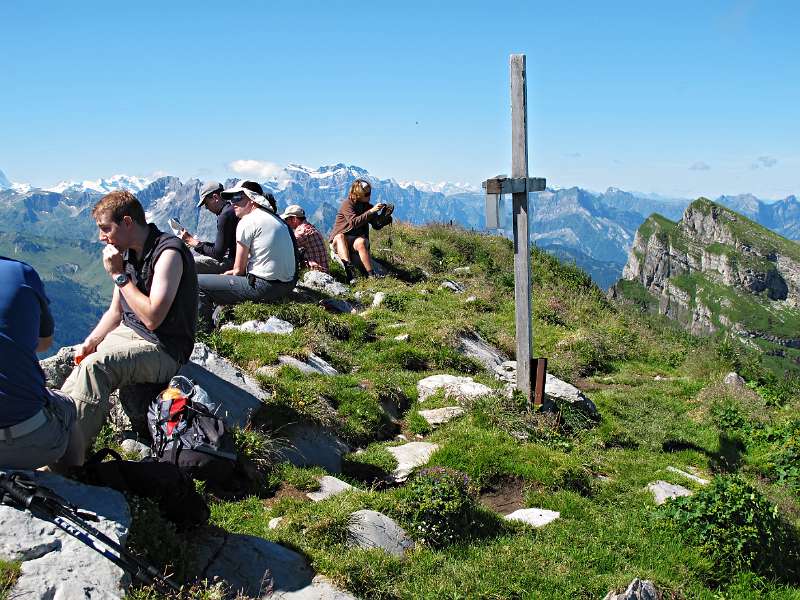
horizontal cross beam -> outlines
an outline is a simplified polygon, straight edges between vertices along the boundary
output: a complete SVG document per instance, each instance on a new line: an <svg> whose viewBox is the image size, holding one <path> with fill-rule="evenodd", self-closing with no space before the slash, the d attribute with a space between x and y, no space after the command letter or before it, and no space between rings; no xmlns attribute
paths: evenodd
<svg viewBox="0 0 800 600"><path fill-rule="evenodd" d="M483 181L482 186L486 191L487 194L507 194L544 191L546 188L546 178L537 178L523 177L517 178L497 177Z"/></svg>

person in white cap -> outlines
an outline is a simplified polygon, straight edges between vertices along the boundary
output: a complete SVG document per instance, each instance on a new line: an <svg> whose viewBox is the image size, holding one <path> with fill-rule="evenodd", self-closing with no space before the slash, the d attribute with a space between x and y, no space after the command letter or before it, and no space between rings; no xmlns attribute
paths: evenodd
<svg viewBox="0 0 800 600"><path fill-rule="evenodd" d="M216 215L217 234L214 242L204 242L196 238L185 229L181 230L179 237L192 249L198 274L220 274L232 268L234 263L236 250L236 229L239 221L229 201L222 198L223 185L215 181L209 181L201 188L197 208L204 207Z"/></svg>
<svg viewBox="0 0 800 600"><path fill-rule="evenodd" d="M200 328L207 330L211 328L214 306L236 304L246 301L263 302L273 301L286 297L294 287L298 277L293 236L288 225L276 214L274 197L270 194L265 194L258 182L242 181L235 186L222 192L222 197L230 201L236 215L240 219L236 232L237 245L234 266L222 275L206 274L198 275Z"/></svg>
<svg viewBox="0 0 800 600"><path fill-rule="evenodd" d="M309 269L329 273L328 250L324 239L320 232L310 223L306 220L305 211L301 206L294 204L287 207L281 216L293 230L297 245L301 251L304 263Z"/></svg>

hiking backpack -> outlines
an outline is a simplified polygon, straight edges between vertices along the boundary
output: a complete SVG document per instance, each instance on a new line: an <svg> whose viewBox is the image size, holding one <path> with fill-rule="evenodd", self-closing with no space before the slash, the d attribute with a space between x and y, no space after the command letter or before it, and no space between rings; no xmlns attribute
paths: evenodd
<svg viewBox="0 0 800 600"><path fill-rule="evenodd" d="M222 419L214 414L212 405L206 392L186 377L176 376L170 380L168 388L159 394L148 409L148 426L153 441L152 452L157 461L174 463L190 477L206 481L214 485L224 485L233 475L237 462L233 435L227 431Z"/></svg>

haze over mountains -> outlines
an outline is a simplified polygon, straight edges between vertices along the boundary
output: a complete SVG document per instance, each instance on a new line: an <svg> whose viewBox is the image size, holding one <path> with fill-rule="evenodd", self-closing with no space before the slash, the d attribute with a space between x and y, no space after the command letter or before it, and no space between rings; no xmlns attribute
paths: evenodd
<svg viewBox="0 0 800 600"><path fill-rule="evenodd" d="M531 239L541 247L584 268L605 289L620 277L638 226L653 212L676 221L692 199L666 199L658 196L610 188L600 193L573 187L548 190L531 196ZM195 178L184 182L175 177L166 176L153 179L120 175L78 182L63 181L46 189L36 189L27 184L12 182L0 171L0 212L4 213L0 230L94 239L94 229L87 210L100 195L121 187L135 191L152 219L163 229L169 217L176 217L188 228L205 236L213 235L213 218L207 211L198 211L194 208L200 184ZM374 200L396 204L396 218L413 223L451 222L470 229L483 230L485 225L483 192L468 184L435 183L376 178L360 167L340 163L315 169L292 163L262 184L274 193L280 208L295 202L303 205L312 222L326 232L332 226L338 206L352 180L358 177L367 177L374 183ZM715 200L790 239L800 239L800 204L794 195L771 203L749 194L721 196ZM510 200L504 210L507 220L504 235L510 235ZM77 219L68 227L63 227L64 219Z"/></svg>

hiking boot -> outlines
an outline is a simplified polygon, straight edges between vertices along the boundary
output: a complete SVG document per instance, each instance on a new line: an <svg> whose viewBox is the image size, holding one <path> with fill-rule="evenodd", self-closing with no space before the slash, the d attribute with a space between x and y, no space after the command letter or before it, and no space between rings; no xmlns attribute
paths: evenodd
<svg viewBox="0 0 800 600"><path fill-rule="evenodd" d="M351 285L355 283L356 277L355 271L351 263L343 260L342 262L345 270L346 279Z"/></svg>

